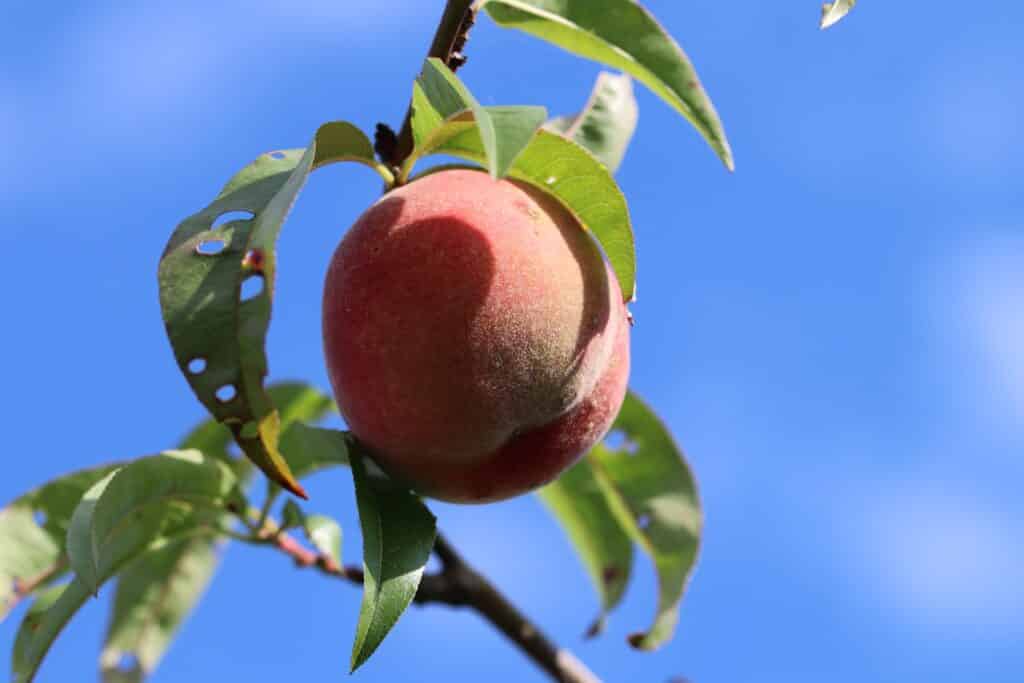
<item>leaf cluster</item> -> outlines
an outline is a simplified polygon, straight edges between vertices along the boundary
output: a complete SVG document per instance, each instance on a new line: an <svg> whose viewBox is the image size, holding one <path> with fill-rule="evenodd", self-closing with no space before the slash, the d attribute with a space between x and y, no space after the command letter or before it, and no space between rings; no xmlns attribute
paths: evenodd
<svg viewBox="0 0 1024 683"><path fill-rule="evenodd" d="M482 106L448 66L464 62L466 20L447 59L428 58L413 86L409 122L413 145L406 158L378 160L368 136L347 121L321 125L306 148L269 151L236 173L209 205L180 222L168 241L159 264L160 301L168 338L184 378L211 416L170 452L94 467L55 479L0 508L0 619L29 599L14 646L13 673L17 683L31 682L56 636L82 605L110 581L115 581L112 612L99 663L104 681L141 681L155 669L177 630L203 594L218 566L223 544L234 541L281 547L296 543L286 532L300 529L310 550L299 550L331 573L360 578L364 589L350 662L353 671L368 659L416 596L437 535L435 518L418 496L385 477L352 434L314 426L334 408L330 398L306 384L270 384L266 345L277 273L276 240L308 176L318 168L342 161L358 162L379 174L386 190L417 180L416 166L435 154L455 157L496 178L508 177L531 184L560 201L601 245L629 301L634 298L637 271L634 236L626 201L614 178L638 123L633 79L644 85L690 122L730 171L734 159L720 119L686 54L650 13L634 0L476 0L469 12L486 12L499 26L516 29L623 72L602 72L581 111L553 118L539 106ZM696 485L680 449L650 408L630 392L608 438L538 495L565 530L600 596L601 608L588 633L596 635L625 594L636 547L654 559L660 597L652 625L629 639L639 649L654 649L672 637L679 604L697 558L703 520ZM340 465L351 470L363 544L362 571L342 567L340 523L287 498L272 517L283 490L305 499L302 479ZM855 2L826 3L821 27L838 22ZM262 503L252 504L255 466L267 476ZM232 455L234 443L245 457Z"/></svg>

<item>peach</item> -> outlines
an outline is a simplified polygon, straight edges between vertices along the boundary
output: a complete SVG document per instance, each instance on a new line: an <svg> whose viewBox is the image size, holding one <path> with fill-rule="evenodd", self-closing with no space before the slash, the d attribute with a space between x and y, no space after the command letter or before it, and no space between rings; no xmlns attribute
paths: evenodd
<svg viewBox="0 0 1024 683"><path fill-rule="evenodd" d="M453 502L490 502L518 495L551 481L605 435L623 402L629 370L629 323L619 284L592 238L557 200L525 183L494 179L474 170L442 170L387 193L358 219L336 249L327 274L323 305L323 329L327 367L339 408L350 429L369 449L380 467L422 494Z"/></svg>

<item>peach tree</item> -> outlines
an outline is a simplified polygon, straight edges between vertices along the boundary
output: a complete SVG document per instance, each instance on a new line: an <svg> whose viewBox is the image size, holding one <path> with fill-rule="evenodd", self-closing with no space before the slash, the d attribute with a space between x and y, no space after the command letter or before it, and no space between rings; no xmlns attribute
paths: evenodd
<svg viewBox="0 0 1024 683"><path fill-rule="evenodd" d="M659 593L653 621L628 639L633 648L652 651L672 637L679 605L697 558L703 522L696 484L679 447L649 407L626 388L637 266L628 206L614 178L637 123L634 78L687 119L731 171L733 158L720 120L685 53L649 12L632 0L448 0L399 132L379 124L373 141L353 124L330 121L319 128L306 148L269 151L236 173L210 204L177 225L158 264L160 299L167 336L184 378L211 416L172 451L78 471L52 480L0 509L0 619L30 599L14 644L13 677L19 683L32 682L51 644L74 614L108 582L113 582L114 602L99 666L104 681L143 681L155 667L217 568L217 548L232 541L267 547L327 576L363 586L349 668L355 670L371 656L411 602L466 606L478 612L556 681L597 681L581 661L555 645L441 536L424 497L477 504L535 491L565 530L600 597L601 608L587 632L596 636L625 593L636 548L653 558ZM274 243L308 176L320 167L344 161L359 163L380 175L384 192L344 237L324 279L323 334L334 398L308 384L271 382L265 347L277 274ZM602 72L579 113L553 118L540 106L481 106L454 72L464 65L470 29L481 11L502 27L515 28L622 72ZM302 480L325 468L350 469L364 545L361 566L343 562L339 522L307 510ZM854 4L840 0L823 7L822 28L837 22ZM345 418L349 432L316 426L335 409ZM440 155L460 162L424 167L423 161ZM436 574L424 571L432 553L440 560Z"/></svg>

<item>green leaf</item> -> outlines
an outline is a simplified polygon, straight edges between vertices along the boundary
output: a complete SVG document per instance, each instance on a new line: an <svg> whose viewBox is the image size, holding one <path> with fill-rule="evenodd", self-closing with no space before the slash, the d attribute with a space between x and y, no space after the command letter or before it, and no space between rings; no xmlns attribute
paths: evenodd
<svg viewBox="0 0 1024 683"><path fill-rule="evenodd" d="M25 596L16 591L14 587L33 586L37 589L45 587L65 574L68 568L64 552L67 533L72 515L82 495L98 481L115 469L118 465L105 465L80 471L57 478L20 497L0 510L0 622L4 619L12 606Z"/></svg>
<svg viewBox="0 0 1024 683"><path fill-rule="evenodd" d="M88 589L76 578L66 585L54 587L41 596L26 615L17 635L12 660L12 670L14 683L31 683L43 658L60 632L75 613L81 608L91 595Z"/></svg>
<svg viewBox="0 0 1024 683"><path fill-rule="evenodd" d="M678 620L678 607L695 564L699 548L703 517L695 481L682 453L661 421L636 395L629 392L607 439L593 449L587 457L621 526L653 560L658 575L659 595L656 617L648 631L630 636L630 643L638 649L653 650L671 638ZM617 437L624 439L624 443L613 447L608 444Z"/></svg>
<svg viewBox="0 0 1024 683"><path fill-rule="evenodd" d="M304 513L297 503L292 499L288 499L282 508L280 529L286 530L302 526L305 518Z"/></svg>
<svg viewBox="0 0 1024 683"><path fill-rule="evenodd" d="M217 568L223 542L210 538L199 537L182 540L138 557L119 574L111 617L100 659L101 672L105 683L126 680L142 680L154 671L181 625L205 591ZM126 659L134 663L130 670L121 669L121 664Z"/></svg>
<svg viewBox="0 0 1024 683"><path fill-rule="evenodd" d="M822 9L820 23L820 29L824 30L836 24L848 14L856 4L856 0L837 0L834 2L827 2L823 4Z"/></svg>
<svg viewBox="0 0 1024 683"><path fill-rule="evenodd" d="M77 575L50 608L40 615L32 634L15 661L17 680L22 683L30 682L53 641L71 617L100 585L132 561L148 552L156 552L182 539L216 535L225 509L231 505L243 505L236 478L226 463L194 451L179 451L140 459L106 475L85 492L70 519L67 544L68 558Z"/></svg>
<svg viewBox="0 0 1024 683"><path fill-rule="evenodd" d="M512 164L547 118L547 112L543 107L519 106L482 107L456 75L440 59L432 58L427 60L414 86L412 128L415 146L411 155L403 164L402 177L406 178L417 160L431 153L453 135L470 127L478 128L483 150L483 165L495 179L505 177Z"/></svg>
<svg viewBox="0 0 1024 683"><path fill-rule="evenodd" d="M100 664L105 683L117 683L128 680L141 681L155 670L174 636L203 595L219 564L223 540L199 537L185 539L165 548L141 556L118 575L112 613ZM333 408L332 400L314 387L300 383L289 382L270 385L268 391L281 416L282 425L287 426L298 420L317 421ZM214 420L207 420L191 432L178 447L182 450L196 449L208 456L232 463L241 483L248 479L250 469L238 470L247 461L232 459L227 451L232 438L229 430ZM136 665L130 670L121 669L119 665L125 657Z"/></svg>
<svg viewBox="0 0 1024 683"><path fill-rule="evenodd" d="M575 116L561 117L548 122L544 127L570 139L588 150L613 173L617 170L621 163L637 126L638 118L638 105L633 91L632 80L628 75L600 72L590 97L582 111Z"/></svg>
<svg viewBox="0 0 1024 683"><path fill-rule="evenodd" d="M94 592L128 558L135 556L172 527L178 532L194 527L218 528L220 519L228 508L244 509L245 502L237 485L237 478L225 463L196 451L176 451L140 459L109 475L87 491L72 517L68 535L67 548L70 564L80 581Z"/></svg>
<svg viewBox="0 0 1024 683"><path fill-rule="evenodd" d="M285 504L282 511L281 529L285 530L301 526L307 538L320 555L330 559L337 566L341 566L341 553L342 531L340 525L336 520L324 515L308 515L290 498Z"/></svg>
<svg viewBox="0 0 1024 683"><path fill-rule="evenodd" d="M390 174L373 161L372 145L363 133L349 123L337 122L322 126L307 150L286 150L263 155L236 175L209 206L182 222L173 234L160 261L159 276L161 303L166 330L178 364L199 399L218 421L228 426L245 454L273 480L298 495L305 495L277 449L282 420L264 384L268 369L264 343L269 326L276 271L275 243L284 221L311 170L337 161L359 161ZM233 212L246 212L251 216L214 228L215 220Z"/></svg>
<svg viewBox="0 0 1024 683"><path fill-rule="evenodd" d="M348 445L345 433L337 430L311 427L297 421L286 430L281 439L280 449L298 479L303 478L326 468L349 465Z"/></svg>
<svg viewBox="0 0 1024 683"><path fill-rule="evenodd" d="M499 25L517 29L557 45L570 52L627 72L646 85L693 124L731 171L734 167L732 153L717 112L701 85L695 69L682 49L649 12L634 0L604 0L600 2L573 0L477 0L476 8L483 7Z"/></svg>
<svg viewBox="0 0 1024 683"><path fill-rule="evenodd" d="M15 640L12 656L12 670L15 675L24 668L28 660L30 647L36 633L40 628L43 617L58 600L66 589L66 585L56 585L39 592L34 601L27 611L19 627Z"/></svg>
<svg viewBox="0 0 1024 683"><path fill-rule="evenodd" d="M334 409L333 400L318 389L308 384L297 382L280 382L268 386L268 392L280 415L282 430L286 430L293 422L317 422ZM228 461L232 460L228 450L232 437L230 430L215 420L211 419L203 422L191 431L179 444L178 449L183 450L196 449L209 456Z"/></svg>
<svg viewBox="0 0 1024 683"><path fill-rule="evenodd" d="M607 616L622 599L631 573L633 558L633 545L630 536L624 531L610 506L589 458L584 458L564 473L554 482L539 490L538 495L564 529L580 557L601 599L601 612L587 631L593 637L603 631Z"/></svg>
<svg viewBox="0 0 1024 683"><path fill-rule="evenodd" d="M351 450L350 457L364 546L364 585L362 602L351 659L351 671L355 670L371 656L414 598L436 537L436 520L419 498L407 489L380 475L370 474L363 453Z"/></svg>
<svg viewBox="0 0 1024 683"><path fill-rule="evenodd" d="M336 520L324 515L315 514L305 516L303 522L304 530L309 541L320 554L331 559L336 565L340 566L342 557L342 531L340 525Z"/></svg>
<svg viewBox="0 0 1024 683"><path fill-rule="evenodd" d="M577 218L583 227L592 232L604 250L616 275L626 301L635 299L636 258L634 238L626 200L608 169L583 148L557 134L541 129L516 160L509 173L510 177L530 184L555 197ZM468 128L450 138L437 148L436 152L481 163L484 154L478 131Z"/></svg>

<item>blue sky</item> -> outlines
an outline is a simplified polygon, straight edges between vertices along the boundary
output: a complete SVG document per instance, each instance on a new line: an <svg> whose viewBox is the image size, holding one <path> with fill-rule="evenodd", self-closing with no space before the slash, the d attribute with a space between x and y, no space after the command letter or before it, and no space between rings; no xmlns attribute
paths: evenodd
<svg viewBox="0 0 1024 683"><path fill-rule="evenodd" d="M685 122L647 92L640 93L641 127L619 176L634 217L640 268L631 386L659 408L686 449L701 483L707 519L705 549L673 643L654 655L630 652L623 636L650 623L655 599L652 569L645 560L603 640L580 639L597 601L560 532L532 496L489 507L434 506L449 537L529 614L609 681L664 681L682 675L695 682L1016 681L1024 664L1024 505L1019 494L1024 448L1024 166L1022 4L864 3L827 34L816 31L817 4L649 0L647 4L689 51L724 120L737 156L737 172L729 176ZM207 203L231 174L264 150L305 145L321 121L399 122L438 13L439 2L346 3L328 0L202 3L186 0L125 5L105 2L12 5L0 30L0 280L6 321L0 343L5 373L6 463L0 494L3 501L69 468L168 448L203 414L175 368L159 319L155 273L158 256L176 222ZM212 589L152 680L335 680L344 677L358 606L358 591L297 570L265 550L232 547ZM327 388L320 350L319 301L324 266L345 229L380 190L374 174L357 167L331 167L314 175L284 232L270 354L274 378L303 378ZM355 680L546 680L470 613L414 607ZM585 100L598 67L480 20L463 76L484 104L545 104L553 114L571 112ZM67 630L42 670L39 681L87 680L96 662L109 588ZM348 473L336 471L312 482L310 509L341 518L349 560L360 555ZM17 617L0 624L0 643L12 644Z"/></svg>

